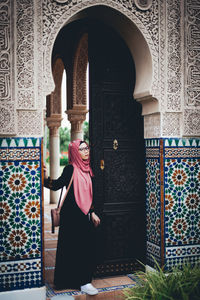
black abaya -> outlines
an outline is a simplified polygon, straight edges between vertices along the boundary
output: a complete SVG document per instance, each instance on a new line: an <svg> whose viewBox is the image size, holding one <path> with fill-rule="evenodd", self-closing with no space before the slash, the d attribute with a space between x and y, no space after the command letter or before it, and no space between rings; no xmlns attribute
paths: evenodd
<svg viewBox="0 0 200 300"><path fill-rule="evenodd" d="M92 223L89 219L89 216L84 214L77 205L74 196L73 181L70 188L70 189L62 207L60 214L60 224L56 257L56 261L54 277L54 283L57 289L76 288L80 288L80 286L92 282L92 275L95 264L95 244L94 227ZM69 165L64 168L62 175L56 180L45 180L45 186L53 190L57 190L65 185L68 187L73 171L73 165Z"/></svg>

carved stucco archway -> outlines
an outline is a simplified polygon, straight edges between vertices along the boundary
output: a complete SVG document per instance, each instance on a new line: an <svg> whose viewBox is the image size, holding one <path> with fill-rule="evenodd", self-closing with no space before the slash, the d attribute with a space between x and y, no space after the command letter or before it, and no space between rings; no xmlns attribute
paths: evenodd
<svg viewBox="0 0 200 300"><path fill-rule="evenodd" d="M73 75L72 84L73 88L72 103L72 107L66 111L68 118L71 123L71 141L78 138L83 139L82 125L86 117L87 111L88 113L87 106L87 76L88 54L88 33L83 33L80 39L76 48L73 63Z"/></svg>
<svg viewBox="0 0 200 300"><path fill-rule="evenodd" d="M53 24L46 43L44 51L44 91L46 94L50 94L54 88L54 84L51 67L51 55L55 39L62 27L68 23L78 14L84 10L99 5L109 8L111 8L115 11L122 14L134 27L134 34L131 38L136 38L137 42L134 49L130 49L135 63L136 71L136 82L134 94L135 99L141 102L143 106L143 114L146 115L146 114L158 112L159 87L158 78L158 53L154 46L152 39L144 24L132 13L126 8L120 4L112 1L88 0L88 1L74 6L64 12L54 25ZM117 28L118 32L121 29Z"/></svg>

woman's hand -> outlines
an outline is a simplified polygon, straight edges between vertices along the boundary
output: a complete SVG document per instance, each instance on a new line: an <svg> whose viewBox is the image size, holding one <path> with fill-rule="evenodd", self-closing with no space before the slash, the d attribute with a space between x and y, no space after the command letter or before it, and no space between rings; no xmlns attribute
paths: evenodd
<svg viewBox="0 0 200 300"><path fill-rule="evenodd" d="M100 225L100 219L93 211L91 214L91 218L94 225L96 227Z"/></svg>
<svg viewBox="0 0 200 300"><path fill-rule="evenodd" d="M44 175L44 179L48 179L48 172L47 168L45 164L43 164Z"/></svg>

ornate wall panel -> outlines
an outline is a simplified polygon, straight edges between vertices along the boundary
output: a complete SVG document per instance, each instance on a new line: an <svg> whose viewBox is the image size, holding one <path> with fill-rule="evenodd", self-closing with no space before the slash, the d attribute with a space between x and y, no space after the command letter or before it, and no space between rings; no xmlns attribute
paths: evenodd
<svg viewBox="0 0 200 300"><path fill-rule="evenodd" d="M88 55L88 35L86 32L81 38L77 47L74 60L73 79L73 105L87 105L87 75Z"/></svg>
<svg viewBox="0 0 200 300"><path fill-rule="evenodd" d="M69 19L81 10L96 5L105 5L115 9L133 21L142 33L148 44L151 52L153 63L153 73L152 94L158 94L158 45L158 5L157 1L148 1L144 3L144 1L134 1L111 0L73 0L65 1L61 3L55 0L43 0L43 23L44 27L43 34L43 44L45 48L44 60L45 74L45 93L48 94L53 91L53 80L51 72L51 58L49 54L50 52L51 54L54 41L59 31L66 23Z"/></svg>
<svg viewBox="0 0 200 300"><path fill-rule="evenodd" d="M185 105L190 107L193 106L200 108L200 34L199 36L200 28L200 19L199 15L200 9L200 2L197 0L185 0L185 16L186 20L185 25L185 42L186 46L185 69Z"/></svg>
<svg viewBox="0 0 200 300"><path fill-rule="evenodd" d="M34 287L38 287L43 285L42 270L42 239L41 206L42 202L41 195L41 139L37 138L0 138L0 226L1 230L0 235L0 283L1 291L8 290L29 288Z"/></svg>
<svg viewBox="0 0 200 300"><path fill-rule="evenodd" d="M184 135L187 135L200 136L200 110L196 109L189 109L184 111Z"/></svg>
<svg viewBox="0 0 200 300"><path fill-rule="evenodd" d="M12 8L11 7L11 0L2 0L0 3L0 134L15 134L15 117L14 104L13 100L11 96L11 88L12 90L11 81L12 77L11 68L12 59L11 38L12 26L10 17Z"/></svg>
<svg viewBox="0 0 200 300"><path fill-rule="evenodd" d="M148 115L144 116L144 137L147 138L159 138L161 133L160 126L160 114L151 114L153 115Z"/></svg>
<svg viewBox="0 0 200 300"><path fill-rule="evenodd" d="M153 256L157 260L160 265L161 262L161 251L160 247L161 241L160 218L161 214L160 197L160 148L159 139L146 139L145 143L146 145L146 213L147 235L147 265L154 265Z"/></svg>
<svg viewBox="0 0 200 300"><path fill-rule="evenodd" d="M165 254L165 264L167 269L173 266L187 262L193 263L200 262L200 188L199 184L200 176L200 139L166 139L164 142L164 168L165 190Z"/></svg>
<svg viewBox="0 0 200 300"><path fill-rule="evenodd" d="M166 109L169 111L181 111L181 99L183 95L183 80L182 75L183 67L183 60L181 51L182 47L181 47L183 39L181 28L182 17L181 2L178 0L166 0L167 9L166 7L167 27L166 38L167 52L167 102Z"/></svg>
<svg viewBox="0 0 200 300"><path fill-rule="evenodd" d="M187 262L193 263L200 262L200 191L199 181L200 179L200 139L183 139L172 138L168 139L146 139L146 190L147 212L147 263L153 266L154 264L152 256L169 270L173 266Z"/></svg>
<svg viewBox="0 0 200 300"><path fill-rule="evenodd" d="M182 24L184 19L183 12L183 3L177 0L171 0L165 1L161 0L159 3L159 10L160 32L159 38L160 40L160 55L159 53L160 61L160 85L161 89L160 106L162 111L175 112L181 112L183 105L182 106L183 92L183 64L184 60L183 53L183 49L184 33ZM165 132L164 136L165 135L170 137L172 130L170 127L168 132L162 123L162 127ZM175 133L176 136L181 136L177 133ZM174 135L174 131L172 135Z"/></svg>
<svg viewBox="0 0 200 300"><path fill-rule="evenodd" d="M160 0L159 3L159 26L160 30L159 37L159 41L160 45L159 50L160 63L159 63L160 83L160 108L163 112L165 110L166 94L166 67L167 69L166 62L166 54L167 56L166 49L166 1L164 0Z"/></svg>
<svg viewBox="0 0 200 300"><path fill-rule="evenodd" d="M34 6L35 14L35 24L37 24L37 30L35 30L35 43L37 43L36 50L35 49L36 57L37 57L34 61L37 71L37 81L36 86L37 84L36 91L36 102L37 106L39 109L43 109L46 105L46 94L44 97L43 77L43 64L42 66L43 58L43 52L42 33L42 1L40 0L35 0L35 8Z"/></svg>
<svg viewBox="0 0 200 300"><path fill-rule="evenodd" d="M18 104L17 107L22 109L33 108L35 107L35 95L34 86L36 74L34 67L34 45L35 41L34 36L34 2L31 0L24 1L22 0L16 0L16 25L17 29L16 42L16 52L17 54L16 59L17 75L16 73L17 85L17 100Z"/></svg>
<svg viewBox="0 0 200 300"><path fill-rule="evenodd" d="M21 136L27 136L25 137L32 136L42 136L43 128L42 129L43 121L43 111L38 110L36 111L21 111L21 110L17 112L17 117L18 131L18 135Z"/></svg>
<svg viewBox="0 0 200 300"><path fill-rule="evenodd" d="M162 136L175 137L179 137L181 134L181 113L163 113L162 116Z"/></svg>

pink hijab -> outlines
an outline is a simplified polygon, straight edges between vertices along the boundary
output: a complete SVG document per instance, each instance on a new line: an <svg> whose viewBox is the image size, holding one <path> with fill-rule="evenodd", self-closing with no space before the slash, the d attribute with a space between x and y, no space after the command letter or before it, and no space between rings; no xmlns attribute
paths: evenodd
<svg viewBox="0 0 200 300"><path fill-rule="evenodd" d="M92 189L92 185L91 176L93 176L93 174L92 170L90 166L90 157L86 160L82 160L82 159L79 152L79 148L81 140L77 139L70 143L69 146L68 150L69 164L73 165L74 169L73 176L73 183L75 199L77 204L84 214L87 215L90 209L92 202L93 193Z"/></svg>

